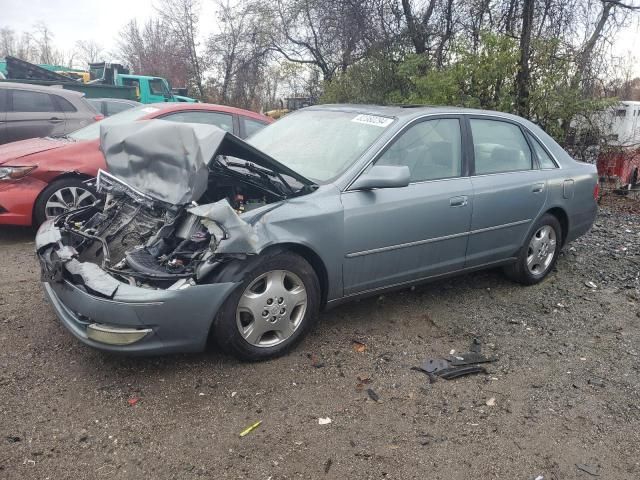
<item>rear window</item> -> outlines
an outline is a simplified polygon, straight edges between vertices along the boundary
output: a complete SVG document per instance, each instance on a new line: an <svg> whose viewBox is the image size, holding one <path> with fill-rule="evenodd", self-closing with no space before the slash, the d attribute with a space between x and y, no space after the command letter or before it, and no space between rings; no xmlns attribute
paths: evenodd
<svg viewBox="0 0 640 480"><path fill-rule="evenodd" d="M132 108L136 105L132 105L122 102L111 102L107 101L105 104L106 115L111 116Z"/></svg>
<svg viewBox="0 0 640 480"><path fill-rule="evenodd" d="M108 117L101 121L93 123L70 134L69 137L76 140L94 140L100 138L100 125L114 125L131 122L135 121L151 113L157 112L160 109L144 105L133 108L112 116Z"/></svg>
<svg viewBox="0 0 640 480"><path fill-rule="evenodd" d="M46 93L28 91L26 90L12 90L12 112L53 112L58 111L54 105L52 96Z"/></svg>
<svg viewBox="0 0 640 480"><path fill-rule="evenodd" d="M69 101L62 97L58 95L55 95L51 97L53 97L56 103L58 108L57 109L58 111L67 112L76 112L77 110Z"/></svg>

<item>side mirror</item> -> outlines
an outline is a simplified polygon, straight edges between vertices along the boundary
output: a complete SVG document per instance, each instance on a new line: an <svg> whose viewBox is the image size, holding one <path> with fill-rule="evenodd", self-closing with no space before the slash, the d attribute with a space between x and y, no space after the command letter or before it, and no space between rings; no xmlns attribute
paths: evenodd
<svg viewBox="0 0 640 480"><path fill-rule="evenodd" d="M409 185L410 177L410 172L408 166L378 166L374 165L369 171L361 175L351 186L349 190L368 190L376 188L394 188L405 187Z"/></svg>

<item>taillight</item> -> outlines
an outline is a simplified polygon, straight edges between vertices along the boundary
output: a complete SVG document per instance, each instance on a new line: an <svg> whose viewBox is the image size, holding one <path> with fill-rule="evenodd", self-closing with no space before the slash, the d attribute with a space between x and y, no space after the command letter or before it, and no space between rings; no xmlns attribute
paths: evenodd
<svg viewBox="0 0 640 480"><path fill-rule="evenodd" d="M98 114L93 117L94 121L99 121L104 119L105 118L104 115L100 114Z"/></svg>
<svg viewBox="0 0 640 480"><path fill-rule="evenodd" d="M596 182L593 193L593 196L595 200L598 200L599 196L599 190L600 188L599 183Z"/></svg>

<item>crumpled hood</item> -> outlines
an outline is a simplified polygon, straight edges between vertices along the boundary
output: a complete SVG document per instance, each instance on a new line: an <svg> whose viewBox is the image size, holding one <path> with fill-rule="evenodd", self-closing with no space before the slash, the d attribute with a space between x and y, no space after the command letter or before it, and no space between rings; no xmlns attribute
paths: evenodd
<svg viewBox="0 0 640 480"><path fill-rule="evenodd" d="M313 183L230 133L212 125L180 123L158 120L150 120L121 125L101 126L100 141L109 173L113 175L132 187L158 200L175 205L183 205L199 199L207 189L209 172L208 165L219 155L227 155L255 163L279 173L289 175L307 186Z"/></svg>
<svg viewBox="0 0 640 480"><path fill-rule="evenodd" d="M34 154L61 147L67 144L67 142L51 138L46 137L44 138L34 138L0 145L0 165L12 160L18 159L22 157Z"/></svg>

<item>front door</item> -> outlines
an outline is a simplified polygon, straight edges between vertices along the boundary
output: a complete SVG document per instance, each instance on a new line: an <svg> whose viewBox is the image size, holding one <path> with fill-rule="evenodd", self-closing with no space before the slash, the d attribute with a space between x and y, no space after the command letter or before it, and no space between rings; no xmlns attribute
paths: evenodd
<svg viewBox="0 0 640 480"><path fill-rule="evenodd" d="M471 267L489 264L516 256L532 223L538 216L545 202L547 191L546 173L538 169L533 155L522 130L516 123L485 117L471 117L470 122L470 129L473 141L474 159L474 171L471 177L474 194L474 204L472 222L467 255L467 266Z"/></svg>
<svg viewBox="0 0 640 480"><path fill-rule="evenodd" d="M473 201L471 180L463 174L466 170L463 160L461 136L461 120L458 116L420 121L405 129L374 163L381 165L407 165L411 173L411 184L406 187L343 192L341 198L344 208L345 241L343 270L344 294L349 295L412 281L463 268Z"/></svg>

